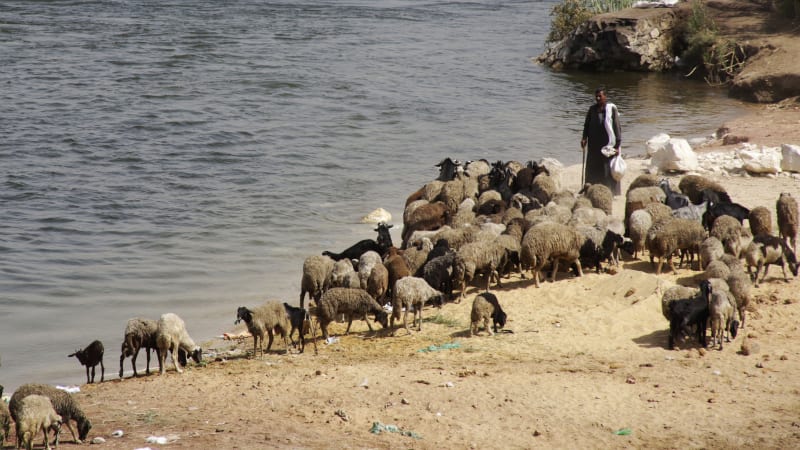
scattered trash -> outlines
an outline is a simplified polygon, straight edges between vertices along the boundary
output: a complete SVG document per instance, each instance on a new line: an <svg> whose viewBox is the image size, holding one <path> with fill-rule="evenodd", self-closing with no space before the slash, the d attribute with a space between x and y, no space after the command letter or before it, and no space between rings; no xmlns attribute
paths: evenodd
<svg viewBox="0 0 800 450"><path fill-rule="evenodd" d="M113 431L111 434L112 437L119 438L123 436L124 434L124 432L123 431L118 429L118 430Z"/></svg>
<svg viewBox="0 0 800 450"><path fill-rule="evenodd" d="M71 394L80 392L80 387L78 386L65 386L57 385L56 388L60 390L62 390Z"/></svg>
<svg viewBox="0 0 800 450"><path fill-rule="evenodd" d="M104 438L100 437L96 437L91 440L91 444L102 444L106 442L106 441Z"/></svg>
<svg viewBox="0 0 800 450"><path fill-rule="evenodd" d="M362 382L357 386L360 387L368 388L368 379L366 378L364 378Z"/></svg>
<svg viewBox="0 0 800 450"><path fill-rule="evenodd" d="M718 375L717 376L721 375L721 371L717 370L715 370L711 373L714 375Z"/></svg>
<svg viewBox="0 0 800 450"><path fill-rule="evenodd" d="M163 445L167 443L167 438L162 436L150 436L146 438L146 442L149 443L154 444L158 444Z"/></svg>
<svg viewBox="0 0 800 450"><path fill-rule="evenodd" d="M389 432L398 433L404 436L411 437L415 439L419 439L423 438L417 433L412 431L402 430L398 427L396 425L388 424L385 425L379 422L373 422L370 432L374 434L379 434L383 432Z"/></svg>
<svg viewBox="0 0 800 450"><path fill-rule="evenodd" d="M335 413L335 415L339 417L343 420L345 421L349 421L349 417L345 411L341 409L338 409Z"/></svg>
<svg viewBox="0 0 800 450"><path fill-rule="evenodd" d="M327 338L325 342L327 345L334 344L339 342L339 338L337 337L331 336Z"/></svg>
<svg viewBox="0 0 800 450"><path fill-rule="evenodd" d="M450 388L454 387L454 383L449 381L445 383L444 382L442 386L445 387Z"/></svg>
<svg viewBox="0 0 800 450"><path fill-rule="evenodd" d="M623 428L613 432L614 435L630 435L632 432L633 431L629 428Z"/></svg>
<svg viewBox="0 0 800 450"><path fill-rule="evenodd" d="M418 350L418 352L431 352L443 350L456 349L460 348L460 343L446 343L439 345L431 345L425 348Z"/></svg>
<svg viewBox="0 0 800 450"><path fill-rule="evenodd" d="M223 333L223 335L217 337L225 340L233 340L242 341L253 336L248 331L243 331L239 333Z"/></svg>

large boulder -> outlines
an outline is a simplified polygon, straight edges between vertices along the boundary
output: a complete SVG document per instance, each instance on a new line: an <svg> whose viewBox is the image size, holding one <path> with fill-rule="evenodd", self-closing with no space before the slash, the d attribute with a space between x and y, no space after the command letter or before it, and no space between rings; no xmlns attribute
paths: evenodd
<svg viewBox="0 0 800 450"><path fill-rule="evenodd" d="M789 172L800 172L800 145L783 144L781 147L781 170Z"/></svg>
<svg viewBox="0 0 800 450"><path fill-rule="evenodd" d="M684 172L695 171L699 168L697 155L685 139L672 138L659 150L652 155L651 164L651 168L655 169L659 172Z"/></svg>
<svg viewBox="0 0 800 450"><path fill-rule="evenodd" d="M763 147L759 149L755 146L745 144L744 148L737 151L737 154L743 163L742 167L750 173L761 174L776 174L781 172L781 154L778 148Z"/></svg>
<svg viewBox="0 0 800 450"><path fill-rule="evenodd" d="M576 69L600 71L652 71L657 72L669 70L674 66L675 60L672 50L674 34L678 32L676 26L676 15L672 8L630 8L599 15L584 23L562 40L549 45L543 54L536 58L537 62L555 69Z"/></svg>

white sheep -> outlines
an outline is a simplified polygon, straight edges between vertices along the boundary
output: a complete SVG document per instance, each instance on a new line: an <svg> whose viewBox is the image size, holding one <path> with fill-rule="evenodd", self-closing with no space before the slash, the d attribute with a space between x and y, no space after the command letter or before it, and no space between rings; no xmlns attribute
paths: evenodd
<svg viewBox="0 0 800 450"><path fill-rule="evenodd" d="M304 306L304 300L306 293L318 303L319 299L324 291L329 288L330 276L334 266L335 262L332 258L324 255L314 255L305 259L303 266L303 270L301 282L301 290L299 304L302 309Z"/></svg>
<svg viewBox="0 0 800 450"><path fill-rule="evenodd" d="M198 363L200 363L202 356L202 349L196 345L186 330L184 321L177 315L173 313L165 313L160 317L157 327L157 343L159 362L159 371L162 376L166 371L166 357L168 350L172 355L172 359L177 372L183 373L179 359L179 351L183 351Z"/></svg>
<svg viewBox="0 0 800 450"><path fill-rule="evenodd" d="M567 267L573 263L577 266L578 277L583 275L580 262L580 249L586 239L573 228L561 224L550 222L545 222L531 227L525 234L522 241L521 260L523 267L530 267L536 287L539 287L539 273L548 262L553 261L553 270L551 281L555 281L555 278L560 260L566 261Z"/></svg>
<svg viewBox="0 0 800 450"><path fill-rule="evenodd" d="M328 284L330 288L334 287L361 288L361 283L358 274L355 269L351 260L347 259L343 259L335 262L330 277Z"/></svg>
<svg viewBox="0 0 800 450"><path fill-rule="evenodd" d="M752 287L752 283L748 275L742 270L731 270L730 274L725 280L734 299L736 304L735 305L738 312L741 327L745 328L746 317L745 313L750 301L750 294Z"/></svg>
<svg viewBox="0 0 800 450"><path fill-rule="evenodd" d="M316 311L324 339L328 339L328 326L338 315L344 314L348 321L348 325L345 334L348 334L353 320L357 318L365 321L370 331L374 331L367 317L368 314L374 314L375 318L385 329L388 325L388 317L386 312L364 289L340 288L331 288L322 295Z"/></svg>
<svg viewBox="0 0 800 450"><path fill-rule="evenodd" d="M262 305L251 309L242 306L237 309L237 318L234 323L244 321L248 329L254 339L254 346L253 357L257 357L257 349L261 349L261 354L262 358L264 354L263 344L265 334L268 334L267 352L269 351L274 339L274 333L279 332L284 341L287 354L289 347L288 333L291 331L291 324L285 306L279 301L268 301Z"/></svg>
<svg viewBox="0 0 800 450"><path fill-rule="evenodd" d="M360 256L357 266L357 272L359 277L361 288L366 289L368 279L374 267L379 264L382 264L382 256L375 251L370 250Z"/></svg>
<svg viewBox="0 0 800 450"><path fill-rule="evenodd" d="M25 397L21 400L18 418L16 421L16 431L18 447L23 446L28 450L33 449L33 441L37 433L41 430L44 436L44 445L48 450L51 448L48 437L48 433L51 429L55 435L55 447L58 448L58 436L62 422L62 417L57 414L49 398L45 396L33 394Z"/></svg>
<svg viewBox="0 0 800 450"><path fill-rule="evenodd" d="M416 277L411 276L402 278L395 283L395 294L393 298L393 309L390 322L390 328L394 328L394 321L399 318L401 310L405 307L405 312L403 316L403 321L404 327L409 334L411 334L407 321L407 316L412 307L414 310L412 320L412 328L417 323L417 331L421 331L422 314L423 308L426 302L435 302L440 305L444 299L443 293L431 287L424 279Z"/></svg>
<svg viewBox="0 0 800 450"><path fill-rule="evenodd" d="M633 212L630 217L628 227L630 239L633 241L633 250L632 255L635 259L638 254L644 250L647 234L653 224L652 217L648 211L644 209L640 209Z"/></svg>

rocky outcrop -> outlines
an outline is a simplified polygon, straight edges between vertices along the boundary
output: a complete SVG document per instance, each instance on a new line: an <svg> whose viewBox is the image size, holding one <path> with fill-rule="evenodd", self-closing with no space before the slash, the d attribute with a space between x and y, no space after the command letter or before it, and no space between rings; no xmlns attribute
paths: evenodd
<svg viewBox="0 0 800 450"><path fill-rule="evenodd" d="M666 71L674 66L675 60L672 50L674 29L676 22L676 13L670 8L633 8L599 15L584 23L562 40L551 44L535 61L558 70L571 69L602 71Z"/></svg>

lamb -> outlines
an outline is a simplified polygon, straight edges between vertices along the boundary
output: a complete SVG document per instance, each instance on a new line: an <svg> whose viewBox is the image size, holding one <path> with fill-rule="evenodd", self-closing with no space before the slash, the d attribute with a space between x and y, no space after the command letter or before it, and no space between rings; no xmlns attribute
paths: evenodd
<svg viewBox="0 0 800 450"><path fill-rule="evenodd" d="M384 297L388 291L389 285L389 273L386 267L382 263L376 265L373 269L368 278L364 289L378 302L382 304Z"/></svg>
<svg viewBox="0 0 800 450"><path fill-rule="evenodd" d="M711 328L712 346L716 342L719 346L719 350L723 350L723 336L727 333L725 340L729 343L731 335L734 339L737 334L738 322L734 320L734 306L728 292L724 290L714 289L709 281L704 281L700 283L700 290L702 298L708 303L709 315L709 320Z"/></svg>
<svg viewBox="0 0 800 450"><path fill-rule="evenodd" d="M651 174L641 174L634 179L628 187L628 191L641 187L653 187L659 185L659 179L657 175Z"/></svg>
<svg viewBox="0 0 800 450"><path fill-rule="evenodd" d="M582 194L591 201L593 207L601 209L608 215L612 215L613 194L609 188L602 184L592 184L586 183L583 188L578 194Z"/></svg>
<svg viewBox="0 0 800 450"><path fill-rule="evenodd" d="M704 201L703 194L703 190L708 190L718 195L720 201L730 202L731 200L724 187L713 181L705 177L697 175L686 175L679 181L679 190L684 194L688 196L692 203L699 204Z"/></svg>
<svg viewBox="0 0 800 450"><path fill-rule="evenodd" d="M761 206L751 209L747 219L753 236L761 234L772 234L771 212L765 207Z"/></svg>
<svg viewBox="0 0 800 450"><path fill-rule="evenodd" d="M798 233L798 203L788 191L780 194L779 198L776 203L777 220L779 235L784 241L788 241L787 246L790 242L792 251L796 253L796 241Z"/></svg>
<svg viewBox="0 0 800 450"><path fill-rule="evenodd" d="M629 189L626 194L626 198L624 218L626 224L629 226L629 220L632 213L637 210L645 208L649 204L654 203L663 205L666 196L661 188L657 186L651 186L649 187L641 187L633 189ZM657 218L651 213L653 217L653 223L658 222ZM670 218L672 213L671 208L666 207L669 211Z"/></svg>
<svg viewBox="0 0 800 450"><path fill-rule="evenodd" d="M384 329L388 326L388 319L386 311L363 289L340 288L332 288L324 293L317 308L317 314L324 339L328 340L328 325L340 314L344 314L349 322L345 334L348 334L353 321L356 317L365 321L370 331L374 331L367 317L368 314L374 314L375 320L381 324Z"/></svg>
<svg viewBox="0 0 800 450"><path fill-rule="evenodd" d="M725 251L734 256L739 256L741 243L740 243L742 231L741 223L732 216L724 215L715 220L709 234L719 240L723 245Z"/></svg>
<svg viewBox="0 0 800 450"><path fill-rule="evenodd" d="M440 291L450 299L452 299L453 281L453 270L456 252L450 251L444 255L434 258L426 263L423 269L423 279L432 287Z"/></svg>
<svg viewBox="0 0 800 450"><path fill-rule="evenodd" d="M380 254L384 254L386 250L393 245L391 235L389 230L393 225L380 222L374 230L378 233L377 240L365 239L358 242L340 253L335 253L328 251L323 251L321 255L330 257L336 261L344 259L351 260L358 260L362 254L370 250L375 251Z"/></svg>
<svg viewBox="0 0 800 450"><path fill-rule="evenodd" d="M455 258L453 273L453 277L454 281L460 282L461 294L458 301L464 298L467 283L471 281L477 273L484 273L487 279L486 286L487 293L493 277L496 281L498 286L502 287L498 269L504 267L506 262L506 251L505 247L493 241L479 241L467 244L457 251Z"/></svg>
<svg viewBox="0 0 800 450"><path fill-rule="evenodd" d="M735 301L735 306L738 312L741 327L744 328L746 320L745 312L750 302L750 293L752 286L752 282L746 273L742 270L731 270L730 274L725 280L729 287L730 292Z"/></svg>
<svg viewBox="0 0 800 450"><path fill-rule="evenodd" d="M708 265L713 261L720 259L724 253L723 243L717 238L713 236L710 236L703 241L700 246L699 257L700 269L705 270Z"/></svg>
<svg viewBox="0 0 800 450"><path fill-rule="evenodd" d="M494 333L498 333L498 328L504 328L507 319L507 315L502 309L495 295L487 292L485 292L476 296L473 302L471 313L471 323L469 336L477 335L480 322L483 321L484 329L491 337L493 335L492 328L489 327L489 319L491 318L493 325Z"/></svg>
<svg viewBox="0 0 800 450"><path fill-rule="evenodd" d="M311 321L309 313L306 309L292 306L285 302L283 304L291 328L288 335L293 347L297 347L292 337L295 331L298 330L300 345L301 343L300 353L304 353L305 339L305 334L309 332L311 328ZM263 334L262 336L262 343L263 341Z"/></svg>
<svg viewBox="0 0 800 450"><path fill-rule="evenodd" d="M707 347L706 340L706 331L709 315L709 308L708 301L699 294L691 298L678 299L669 303L669 310L670 330L668 344L669 349L675 349L676 342L683 342L685 337L692 334L692 329L694 328L698 341L703 347Z"/></svg>
<svg viewBox="0 0 800 450"><path fill-rule="evenodd" d="M165 313L160 317L157 327L157 336L156 340L158 349L159 369L161 375L165 374L166 370L166 359L167 351L171 352L173 362L177 372L182 373L183 371L178 359L179 351L182 350L199 364L202 358L202 349L196 345L186 330L184 321L177 315L173 313Z"/></svg>
<svg viewBox="0 0 800 450"><path fill-rule="evenodd" d="M629 221L628 232L629 236L632 241L632 248L631 255L636 259L638 253L643 251L645 247L645 242L647 234L652 225L652 218L649 212L644 209L640 209L633 212L630 217Z"/></svg>
<svg viewBox="0 0 800 450"><path fill-rule="evenodd" d="M680 285L675 285L667 289L662 296L661 303L662 309L662 313L667 320L670 320L670 306L673 301L684 299L691 299L697 296L699 293L698 289Z"/></svg>
<svg viewBox="0 0 800 450"><path fill-rule="evenodd" d="M726 279L731 273L731 271L727 265L723 262L719 260L715 260L710 263L706 266L704 273L704 278L709 279L713 278Z"/></svg>
<svg viewBox="0 0 800 450"><path fill-rule="evenodd" d="M328 287L347 287L352 288L361 287L361 283L358 274L355 269L351 260L346 259L342 259L335 262L329 278Z"/></svg>
<svg viewBox="0 0 800 450"><path fill-rule="evenodd" d="M128 320L125 330L123 342L121 347L120 366L119 377L123 378L123 362L126 357L131 356L131 361L134 377L138 376L136 366L136 360L140 349L144 348L146 352L146 374L149 375L150 353L151 348L157 352L157 344L156 340L157 330L157 322L154 320L138 318L133 318Z"/></svg>
<svg viewBox="0 0 800 450"><path fill-rule="evenodd" d="M404 213L404 227L402 233L402 245L404 249L408 244L410 236L416 231L422 230L424 231L435 230L448 223L450 216L450 212L444 202L438 201L417 206L408 216L407 220ZM382 250L381 254L386 253Z"/></svg>
<svg viewBox="0 0 800 450"><path fill-rule="evenodd" d="M47 450L51 449L48 437L48 431L53 430L55 437L55 447L58 448L58 436L62 422L62 417L57 414L49 398L41 395L33 394L27 396L20 401L19 418L16 422L17 448L24 446L27 450L32 450L33 446L33 441L36 435L41 430L44 436L44 444Z"/></svg>
<svg viewBox="0 0 800 450"><path fill-rule="evenodd" d="M104 367L103 362L104 346L99 340L95 340L82 350L77 350L67 357L76 357L81 364L82 365L86 366L87 384L94 383L96 366L100 363L101 369L101 382L104 382ZM91 368L91 382L90 379L90 366Z"/></svg>
<svg viewBox="0 0 800 450"><path fill-rule="evenodd" d="M306 258L303 264L303 272L301 282L301 290L299 304L302 309L304 306L304 299L307 292L317 305L323 292L329 288L330 278L335 262L331 257L315 255Z"/></svg>
<svg viewBox="0 0 800 450"><path fill-rule="evenodd" d="M412 326L417 322L417 331L421 331L422 315L423 308L426 302L434 302L440 305L443 301L443 293L431 287L424 279L410 276L398 280L395 287L396 292L394 296L392 305L393 309L390 322L390 328L394 328L394 321L399 318L401 310L405 307L405 312L403 316L403 325L409 335L411 332L408 327L407 318L409 311L413 308Z"/></svg>
<svg viewBox="0 0 800 450"><path fill-rule="evenodd" d="M524 267L530 267L536 287L539 287L539 273L548 261L553 261L553 273L550 281L554 281L558 268L559 260L563 260L569 265L576 263L578 276L583 276L580 261L580 249L585 239L574 229L565 225L554 223L541 223L530 228L523 237L521 255L521 262Z"/></svg>
<svg viewBox="0 0 800 450"><path fill-rule="evenodd" d="M274 333L280 333L281 337L283 338L287 354L289 346L288 337L291 327L285 306L281 303L277 301L268 301L262 305L252 309L242 306L237 309L237 317L234 324L244 321L248 330L254 339L254 347L253 356L257 357L257 349L261 349L261 355L263 358L264 352L263 345L264 335L268 334L267 352L269 352L274 339Z"/></svg>
<svg viewBox="0 0 800 450"><path fill-rule="evenodd" d="M11 398L8 406L12 418L18 423L21 418L21 403L24 398L33 394L45 396L49 399L56 413L60 415L63 423L67 426L75 442L79 444L86 439L91 428L91 423L85 415L73 397L68 393L49 385L28 383L21 386L15 391ZM71 425L73 419L76 423L78 432L77 436Z"/></svg>
<svg viewBox="0 0 800 450"><path fill-rule="evenodd" d="M699 251L699 247L706 234L698 222L684 219L673 219L670 221L654 225L649 231L646 240L646 245L650 253L651 263L655 257L659 258L656 274L660 274L664 262L666 261L673 272L677 273L671 259L674 253L679 250L685 250L691 252Z"/></svg>
<svg viewBox="0 0 800 450"><path fill-rule="evenodd" d="M358 262L357 267L358 276L360 281L360 286L362 289L366 289L368 279L373 269L377 265L382 265L382 259L381 255L373 251L368 251L361 255Z"/></svg>
<svg viewBox="0 0 800 450"><path fill-rule="evenodd" d="M407 263L400 253L396 248L392 247L389 251L384 263L388 273L388 290L390 290L393 299L394 293L394 286L397 280L404 277L412 275Z"/></svg>
<svg viewBox="0 0 800 450"><path fill-rule="evenodd" d="M788 282L785 265L788 265L791 272L796 277L798 273L798 265L796 256L792 250L781 238L770 235L760 235L755 237L748 247L745 252L745 257L747 264L747 270L758 288L758 274L763 266L764 270L761 281L765 278L770 264L781 265L785 281ZM752 265L756 267L754 277L751 273Z"/></svg>

